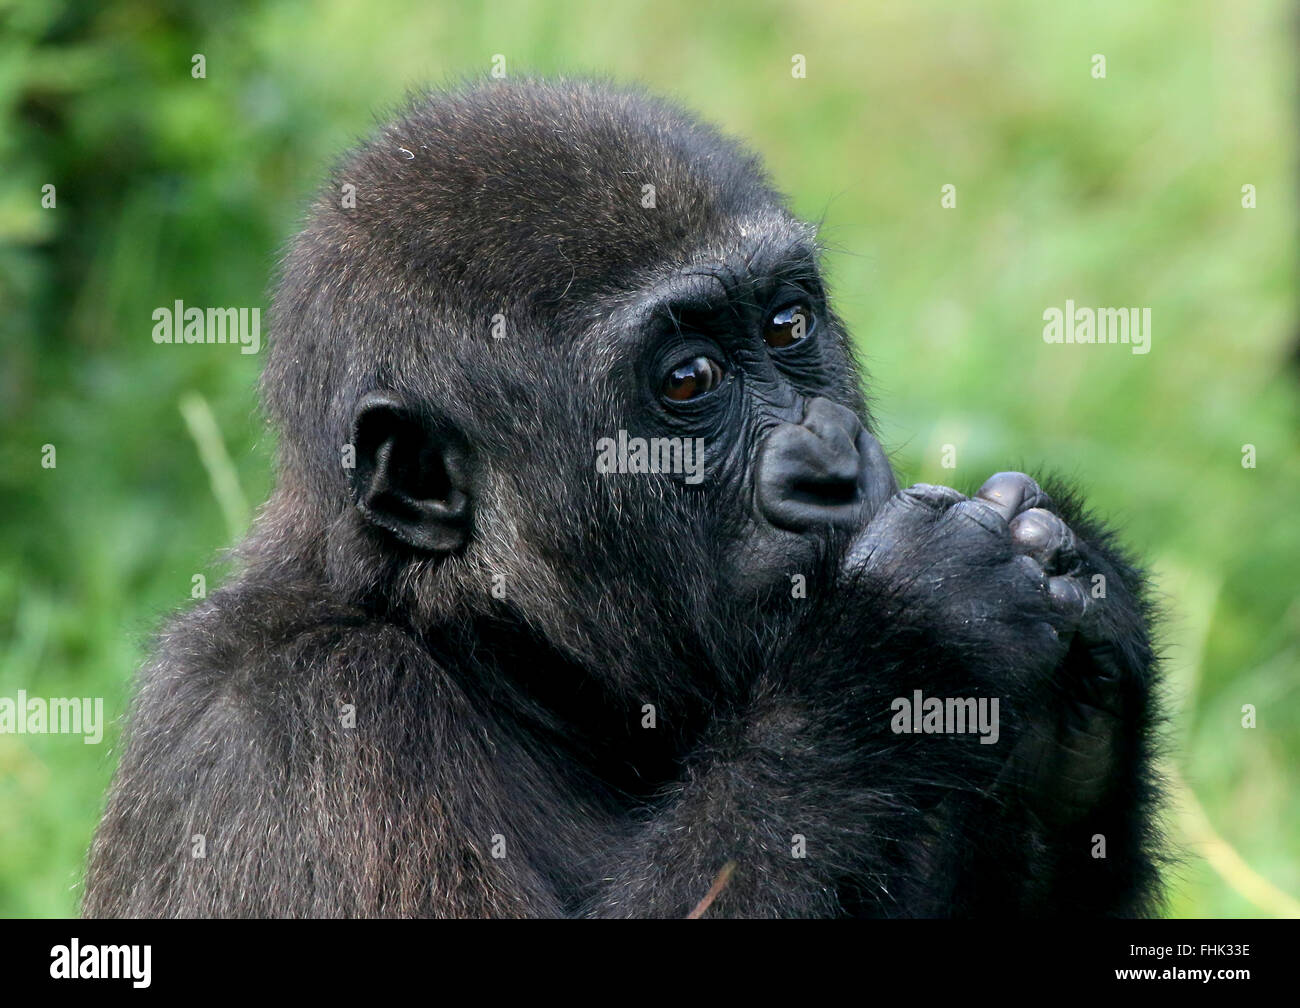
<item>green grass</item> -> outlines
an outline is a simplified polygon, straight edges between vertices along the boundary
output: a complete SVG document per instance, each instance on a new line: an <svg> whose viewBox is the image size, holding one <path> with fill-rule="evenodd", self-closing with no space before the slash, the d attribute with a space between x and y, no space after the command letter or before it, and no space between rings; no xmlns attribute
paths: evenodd
<svg viewBox="0 0 1300 1008"><path fill-rule="evenodd" d="M218 553L269 487L272 440L254 410L258 360L228 347L156 347L149 338L152 309L170 303L262 305L275 256L327 163L414 84L482 72L499 52L512 72L602 72L670 93L754 144L799 212L822 221L834 289L868 362L885 438L907 479L966 484L1004 467L1049 468L1078 479L1153 565L1165 606L1172 776L1182 783L1168 825L1183 859L1172 877L1171 913L1191 916L1300 915L1300 374L1297 370L1295 72L1289 5L1280 2L879 4L738 2L595 5L515 0L482 5L284 0L230 14L200 3L120 2L90 15L0 1L0 695L103 696L110 716L121 717L131 675L165 614L188 603L193 574L219 579ZM97 747L69 737L0 735L0 916L73 913L87 845L116 756L116 729ZM1041 313L1069 298L1080 304L1152 307L1153 351L1045 345ZM206 54L208 79L189 77L193 52ZM40 209L40 187L57 184L57 209ZM957 185L957 208L940 208L940 186ZM807 79L790 77L792 54L807 56ZM1106 54L1107 78L1090 76L1092 54ZM1241 185L1256 186L1258 208L1242 209ZM40 468L45 443L57 446L57 469ZM1257 447L1257 468L1241 467L1243 444ZM1256 705L1257 727L1241 727L1242 705ZM956 469L941 466L943 445L955 446Z"/></svg>

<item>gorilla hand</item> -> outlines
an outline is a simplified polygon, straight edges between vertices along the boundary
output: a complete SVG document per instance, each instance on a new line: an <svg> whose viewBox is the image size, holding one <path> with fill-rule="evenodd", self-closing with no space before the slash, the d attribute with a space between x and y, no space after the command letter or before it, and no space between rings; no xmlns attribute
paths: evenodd
<svg viewBox="0 0 1300 1008"><path fill-rule="evenodd" d="M1053 502L1032 478L1020 473L998 473L970 499L946 487L918 484L890 497L847 551L846 574L871 588L871 595L924 617L955 652L981 654L987 679L978 684L1004 699L1004 711L1016 725L1017 743L999 779L999 786L1024 787L1024 799L1039 818L1051 826L1075 823L1102 801L1121 757L1125 661L1115 643L1126 628L1125 609L1135 609L1101 552L1090 549L1055 512Z"/></svg>

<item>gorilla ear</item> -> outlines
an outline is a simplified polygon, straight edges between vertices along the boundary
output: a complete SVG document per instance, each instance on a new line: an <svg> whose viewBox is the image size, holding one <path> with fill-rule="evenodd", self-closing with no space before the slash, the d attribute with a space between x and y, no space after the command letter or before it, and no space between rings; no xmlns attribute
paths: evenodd
<svg viewBox="0 0 1300 1008"><path fill-rule="evenodd" d="M431 553L447 553L462 547L468 539L471 512L466 447L462 436L452 428L435 423L397 392L369 392L358 402L351 427L356 466L349 472L354 503L367 522L388 532L412 548Z"/></svg>

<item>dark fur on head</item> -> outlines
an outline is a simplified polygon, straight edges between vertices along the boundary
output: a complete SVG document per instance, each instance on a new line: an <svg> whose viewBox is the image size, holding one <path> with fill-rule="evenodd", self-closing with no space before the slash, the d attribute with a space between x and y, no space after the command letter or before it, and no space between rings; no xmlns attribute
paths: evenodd
<svg viewBox="0 0 1300 1008"><path fill-rule="evenodd" d="M739 230L748 227L811 240L810 229L787 213L754 155L678 109L638 92L586 83L496 82L419 98L336 168L285 260L273 310L272 339L262 387L267 410L281 434L282 479L263 528L279 540L272 549L256 538L247 554L255 561L297 550L342 598L391 607L427 623L489 604L493 577L505 578L514 609L549 640L572 648L579 657L654 683L660 673L641 654L619 655L630 633L704 652L726 591L708 555L679 553L680 570L663 571L664 543L715 541L717 515L689 500L675 513L667 501L626 493L597 477L592 462L594 436L616 431L625 412L626 373L599 371L621 339L618 326L640 290L699 259L744 247ZM429 405L432 423L451 422L475 448L478 500L475 535L466 552L451 558L396 556L353 507L340 457L357 399L375 387L398 389ZM839 380L846 396L861 400L856 373L847 366ZM578 556L590 574L576 584L569 573ZM344 185L355 185L355 208L340 206ZM504 315L505 338L492 338L493 316ZM654 211L642 207L644 185L655 187ZM629 628L628 613L642 613L643 627ZM679 641L683 628L695 628L696 641ZM670 574L668 583L636 576ZM648 526L663 534L647 543Z"/></svg>

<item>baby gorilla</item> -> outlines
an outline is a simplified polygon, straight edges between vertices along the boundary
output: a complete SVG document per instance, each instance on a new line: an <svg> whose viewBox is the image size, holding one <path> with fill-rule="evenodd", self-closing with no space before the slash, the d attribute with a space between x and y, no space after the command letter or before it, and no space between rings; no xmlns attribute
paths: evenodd
<svg viewBox="0 0 1300 1008"><path fill-rule="evenodd" d="M789 213L752 156L682 112L638 93L583 83L501 82L423 96L341 163L284 260L262 393L280 437L279 478L229 583L171 625L139 680L125 750L92 851L84 908L87 915L834 916L1145 914L1157 906L1151 751L1154 669L1140 575L1068 491L1004 472L970 498L930 485L900 491L875 435L847 332L826 301L814 231Z"/></svg>

